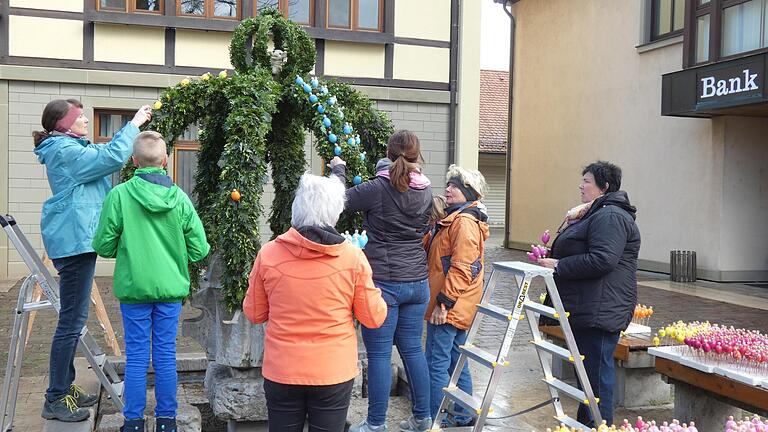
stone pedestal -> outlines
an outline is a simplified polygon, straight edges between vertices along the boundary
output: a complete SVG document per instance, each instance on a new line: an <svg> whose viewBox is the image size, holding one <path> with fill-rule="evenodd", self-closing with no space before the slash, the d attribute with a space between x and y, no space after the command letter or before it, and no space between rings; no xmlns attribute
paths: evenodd
<svg viewBox="0 0 768 432"><path fill-rule="evenodd" d="M231 314L224 306L220 289L221 263L218 256L213 256L207 272L200 282L200 289L190 297L190 304L202 312L198 317L186 320L182 324L182 335L194 338L205 348L209 363L206 373L205 384L206 393L215 416L223 421L261 421L267 419L266 404L263 391L263 378L261 374L264 334L264 326L251 324L240 311Z"/></svg>
<svg viewBox="0 0 768 432"><path fill-rule="evenodd" d="M731 416L738 419L743 417L742 410L717 400L708 393L696 387L675 380L674 414L676 418L683 422L694 421L699 432L722 432L726 420Z"/></svg>

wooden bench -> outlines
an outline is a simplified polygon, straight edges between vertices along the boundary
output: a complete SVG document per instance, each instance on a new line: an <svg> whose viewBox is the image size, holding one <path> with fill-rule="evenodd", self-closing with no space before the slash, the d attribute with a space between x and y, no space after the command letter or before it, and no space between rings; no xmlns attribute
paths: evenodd
<svg viewBox="0 0 768 432"><path fill-rule="evenodd" d="M655 370L666 378L667 382L675 386L674 398L675 412L675 417L683 421L695 420L699 432L722 432L729 415L737 419L743 416L741 409L764 416L768 415L768 389L749 385L715 373L707 373L681 364L672 360L656 357L655 364Z"/></svg>
<svg viewBox="0 0 768 432"><path fill-rule="evenodd" d="M654 345L651 341L629 335L621 337L613 356L616 361L616 387L614 391L614 406L633 408L662 405L672 402L672 386L664 382L655 370L654 356L648 354L647 349ZM571 364L565 361L557 361L553 359L552 369L555 376L561 379L575 378ZM540 331L554 342L560 345L565 346L562 330L559 326L539 326Z"/></svg>

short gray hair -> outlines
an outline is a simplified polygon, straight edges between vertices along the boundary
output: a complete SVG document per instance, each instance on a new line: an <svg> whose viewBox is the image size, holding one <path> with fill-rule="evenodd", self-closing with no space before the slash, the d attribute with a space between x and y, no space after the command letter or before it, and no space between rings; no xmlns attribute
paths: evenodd
<svg viewBox="0 0 768 432"><path fill-rule="evenodd" d="M345 201L345 186L337 177L324 177L305 173L301 178L292 205L292 212L291 225L295 228L310 226L335 227L340 215L344 209Z"/></svg>
<svg viewBox="0 0 768 432"><path fill-rule="evenodd" d="M165 141L160 133L153 131L145 131L138 134L134 140L133 149L133 155L139 167L162 167L165 158L167 154Z"/></svg>
<svg viewBox="0 0 768 432"><path fill-rule="evenodd" d="M458 177L464 185L473 189L478 195L477 200L482 200L486 195L488 191L488 186L484 177L480 171L472 169L466 169L454 164L450 165L445 179L449 180L453 177Z"/></svg>

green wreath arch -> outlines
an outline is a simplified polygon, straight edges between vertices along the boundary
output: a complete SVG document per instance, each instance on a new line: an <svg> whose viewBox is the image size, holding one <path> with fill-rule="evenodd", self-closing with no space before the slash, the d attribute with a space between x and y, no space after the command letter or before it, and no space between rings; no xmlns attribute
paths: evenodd
<svg viewBox="0 0 768 432"><path fill-rule="evenodd" d="M386 141L393 130L391 120L364 95L348 85L335 81L326 82L308 76L316 57L314 45L305 31L285 18L276 9L266 9L257 17L242 21L234 32L230 48L230 57L236 73L205 74L196 79L186 79L164 90L160 99L155 103L153 119L147 126L165 137L170 152L176 140L191 125L198 124L200 145L194 191L197 197L197 207L214 254L219 254L222 267L221 288L225 304L231 311L240 308L247 289L249 272L260 245L260 221L264 211L261 202L270 164L274 191L269 222L273 237L290 228L291 206L299 178L306 169L304 146L307 130L312 133L317 153L326 161L332 159L338 143L342 157L346 159L350 176L364 180L372 175L378 159L385 156ZM267 50L270 36L276 48L287 52L288 57L281 72L275 76L271 75L270 55ZM337 227L342 231L360 226L360 215L344 214ZM337 143L330 142L330 133L337 134ZM193 281L201 268L193 266ZM308 93L299 82L311 84ZM123 177L130 177L131 169L127 167ZM351 128L350 133L343 132L346 124Z"/></svg>

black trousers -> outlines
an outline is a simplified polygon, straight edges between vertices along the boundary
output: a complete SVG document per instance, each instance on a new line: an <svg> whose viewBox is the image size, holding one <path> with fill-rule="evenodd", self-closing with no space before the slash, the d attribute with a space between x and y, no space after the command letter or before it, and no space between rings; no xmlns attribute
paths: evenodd
<svg viewBox="0 0 768 432"><path fill-rule="evenodd" d="M318 386L294 385L283 384L264 379L264 385L265 395L267 400L269 432L303 432L305 420L309 423L309 432L343 432L346 425L346 419L354 380L334 385Z"/></svg>

